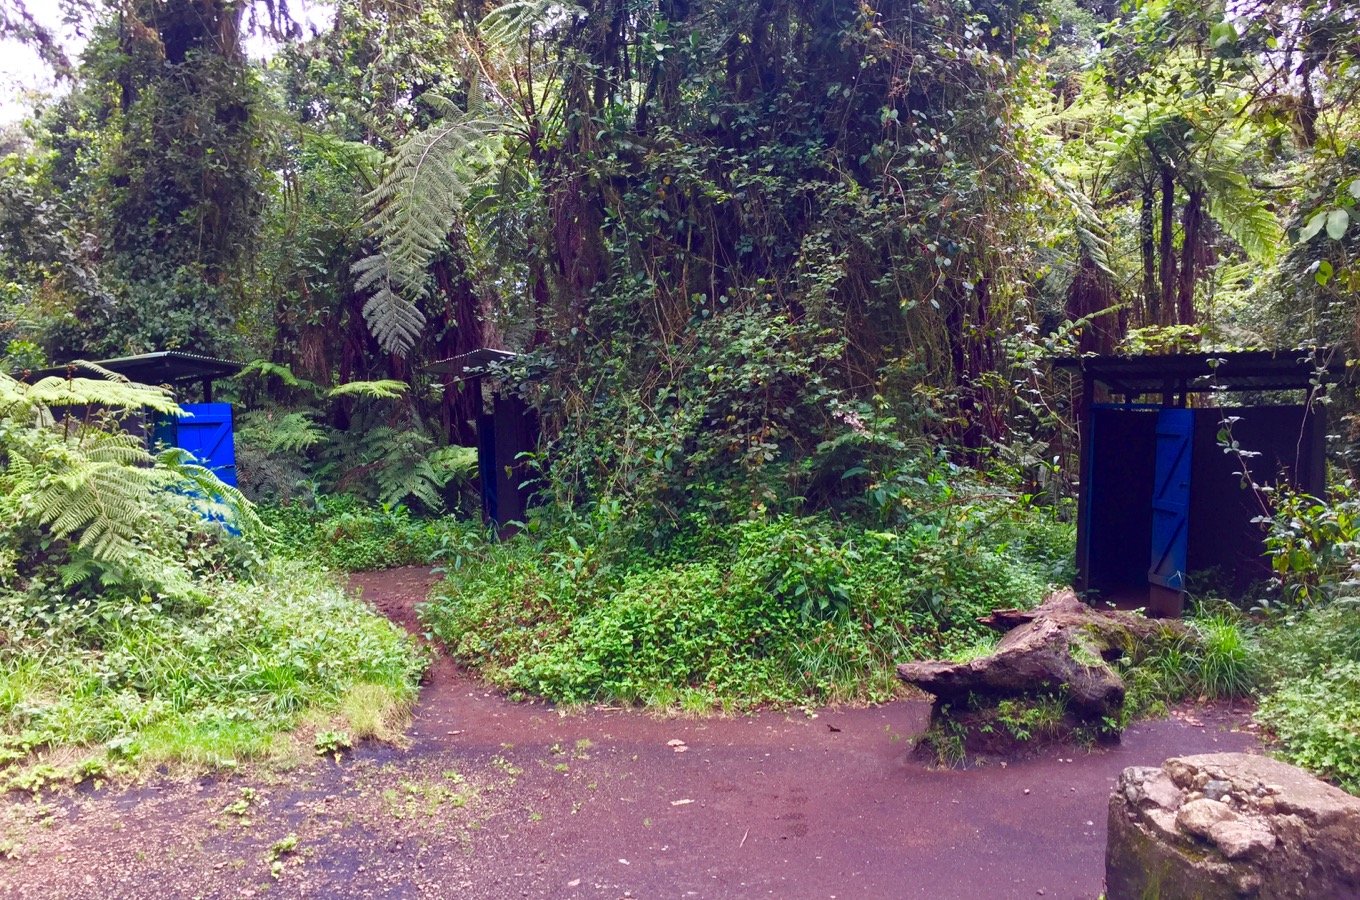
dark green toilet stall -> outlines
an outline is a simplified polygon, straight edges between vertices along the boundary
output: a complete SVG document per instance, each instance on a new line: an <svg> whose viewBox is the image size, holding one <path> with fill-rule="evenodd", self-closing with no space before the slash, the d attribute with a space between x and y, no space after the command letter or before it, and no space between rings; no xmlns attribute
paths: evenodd
<svg viewBox="0 0 1360 900"><path fill-rule="evenodd" d="M1345 364L1318 351L1249 351L1138 356L1093 356L1056 360L1055 367L1077 372L1083 384L1078 414L1081 439L1077 547L1078 588L1090 599L1110 601L1122 607L1145 607L1155 615L1180 615L1188 577L1202 572L1215 588L1232 595L1271 575L1264 548L1262 499L1244 484L1244 466L1258 485L1286 482L1319 497L1325 490L1325 405L1315 402L1327 384L1340 380ZM1243 453L1227 452L1220 436L1226 427ZM1241 399L1242 405L1220 405L1229 395Z"/></svg>
<svg viewBox="0 0 1360 900"><path fill-rule="evenodd" d="M517 393L501 383L494 373L494 366L512 362L518 354L493 348L480 348L468 353L435 362L425 367L428 373L444 375L449 390L459 385L474 392L479 410L476 421L478 444L479 479L483 520L507 534L515 528L513 524L524 520L526 510L533 501L532 473L525 456L537 449L541 426L537 414Z"/></svg>

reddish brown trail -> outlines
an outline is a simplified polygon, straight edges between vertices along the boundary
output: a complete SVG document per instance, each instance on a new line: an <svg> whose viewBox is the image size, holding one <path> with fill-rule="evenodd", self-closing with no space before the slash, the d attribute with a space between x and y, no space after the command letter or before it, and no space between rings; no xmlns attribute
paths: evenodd
<svg viewBox="0 0 1360 900"><path fill-rule="evenodd" d="M0 864L0 897L480 897L1095 898L1102 888L1106 801L1115 779L1126 765L1155 765L1171 755L1255 748L1246 709L1202 708L1166 720L1139 723L1110 749L1050 748L1031 759L952 772L929 769L909 757L910 742L926 725L928 704L901 701L877 708L779 712L729 718L666 719L631 710L593 709L566 715L545 704L512 704L439 657L423 690L406 750L367 746L337 765L327 763L258 787L262 808L252 828L222 822L221 808L239 792L241 780L154 787L81 799L16 861ZM353 577L365 597L407 628L419 629L414 610L433 580L425 570L405 569ZM433 803L429 786L455 771L480 787L474 802L454 811ZM276 879L270 876L269 846L291 833L300 844Z"/></svg>

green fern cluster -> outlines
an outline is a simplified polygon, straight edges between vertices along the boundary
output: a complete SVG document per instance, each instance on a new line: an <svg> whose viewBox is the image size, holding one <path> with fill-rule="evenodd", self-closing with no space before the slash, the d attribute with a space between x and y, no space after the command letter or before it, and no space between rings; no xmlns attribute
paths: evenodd
<svg viewBox="0 0 1360 900"><path fill-rule="evenodd" d="M483 188L497 190L494 184L507 174L494 165L507 137L532 131L522 122L523 112L502 97L494 72L516 67L507 63L532 36L586 15L580 6L546 0L512 0L491 10L479 23L469 54L465 105L427 92L421 98L435 118L433 124L406 137L394 151L381 182L367 195L368 228L376 243L376 251L352 266L356 290L368 296L362 315L383 349L400 355L412 347L426 323L417 305L428 290L428 269L434 258L448 247L449 236L465 212L469 200ZM557 77L554 64L546 63L535 79L541 84L552 85Z"/></svg>
<svg viewBox="0 0 1360 900"><path fill-rule="evenodd" d="M124 428L149 412L174 415L181 412L166 390L133 383L120 376L89 366L103 378L45 378L31 385L0 373L0 518L8 527L6 537L11 555L33 559L67 556L106 565L134 566L148 532L167 517L167 504L186 505L245 527L259 526L252 507L239 492L176 447L153 456L142 438ZM27 541L35 546L17 546Z"/></svg>
<svg viewBox="0 0 1360 900"><path fill-rule="evenodd" d="M345 492L378 504L407 505L426 513L444 510L446 488L455 479L469 479L476 469L476 451L471 448L444 446L446 438L414 411L415 403L388 403L408 397L409 384L393 379L353 381L329 389L295 375L288 367L260 359L247 365L241 373L244 378L273 379L288 390L291 405L282 407L266 405L241 415L237 433L238 473L253 499L286 503L327 491ZM341 400L348 427L342 429L330 424Z"/></svg>
<svg viewBox="0 0 1360 900"><path fill-rule="evenodd" d="M149 453L137 427L142 416L181 413L167 392L95 370L96 378L49 378L30 385L0 373L0 791L181 764L191 771L276 755L304 716L354 728L344 717L354 695L368 698L368 722L376 708L383 729L398 725L413 695L422 661L403 632L347 595L314 567L270 559L253 506L180 448ZM47 750L74 747L85 759L65 769L48 766ZM231 536L221 523L235 525L243 535Z"/></svg>

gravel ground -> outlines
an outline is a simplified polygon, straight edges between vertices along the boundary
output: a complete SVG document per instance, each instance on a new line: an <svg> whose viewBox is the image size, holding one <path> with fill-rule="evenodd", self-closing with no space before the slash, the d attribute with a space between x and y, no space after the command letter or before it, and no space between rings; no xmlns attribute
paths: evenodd
<svg viewBox="0 0 1360 900"><path fill-rule="evenodd" d="M1051 746L1031 759L958 771L927 770L909 757L910 740L927 724L928 704L910 700L879 707L675 720L630 710L599 708L565 714L545 704L511 704L440 657L432 668L404 750L377 744L297 769L13 800L0 807L0 898L466 897L471 898L569 897L991 898L1024 897L1095 898L1102 886L1106 802L1116 777L1125 766L1157 764L1170 755L1256 748L1248 710L1219 707L1182 710L1168 720L1139 723L1115 747L1093 751ZM416 631L415 608L433 581L425 569L355 575L354 586L391 618Z"/></svg>

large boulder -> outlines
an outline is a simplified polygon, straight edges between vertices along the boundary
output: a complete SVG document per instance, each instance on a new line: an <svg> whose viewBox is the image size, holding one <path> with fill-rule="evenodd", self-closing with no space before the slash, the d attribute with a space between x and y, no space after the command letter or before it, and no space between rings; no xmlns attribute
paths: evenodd
<svg viewBox="0 0 1360 900"><path fill-rule="evenodd" d="M898 678L936 696L939 705L958 705L975 698L1032 697L1045 694L1062 694L1070 711L1089 722L1104 723L1117 721L1123 708L1125 684L1108 662L1120 657L1140 639L1152 633L1185 630L1180 623L1155 621L1136 614L1092 609L1069 590L1050 595L1036 610L1000 610L978 620L1006 633L992 654L967 662L927 661L898 665Z"/></svg>
<svg viewBox="0 0 1360 900"><path fill-rule="evenodd" d="M1134 767L1125 769L1110 800L1106 857L1106 895L1109 900L1218 900L1222 898L1360 898L1360 800L1286 763L1264 757L1238 753L1220 753L1169 759L1160 767Z"/></svg>

